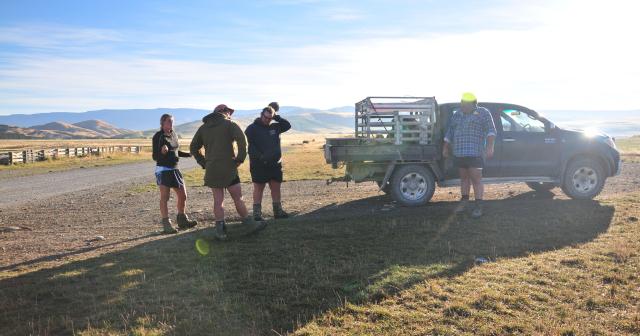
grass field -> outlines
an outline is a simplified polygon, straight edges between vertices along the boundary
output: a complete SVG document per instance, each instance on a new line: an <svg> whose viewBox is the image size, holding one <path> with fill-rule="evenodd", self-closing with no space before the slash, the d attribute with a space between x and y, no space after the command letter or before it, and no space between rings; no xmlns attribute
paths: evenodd
<svg viewBox="0 0 640 336"><path fill-rule="evenodd" d="M452 216L452 206L437 204L423 208L399 209L374 216L300 217L272 225L259 235L206 246L206 254L197 253L194 246L202 231L168 237L95 258L26 273L0 273L0 328L8 335L38 334L113 335L279 335L293 332L299 335L501 335L505 334L576 335L637 335L640 331L640 272L640 229L638 225L640 193L605 202L534 198L529 193L508 201L488 201L488 215L477 221ZM474 261L479 257L492 260L481 265Z"/></svg>
<svg viewBox="0 0 640 336"><path fill-rule="evenodd" d="M621 152L623 156L623 162L640 162L640 135L631 137L619 139L616 140L616 144L618 148Z"/></svg>

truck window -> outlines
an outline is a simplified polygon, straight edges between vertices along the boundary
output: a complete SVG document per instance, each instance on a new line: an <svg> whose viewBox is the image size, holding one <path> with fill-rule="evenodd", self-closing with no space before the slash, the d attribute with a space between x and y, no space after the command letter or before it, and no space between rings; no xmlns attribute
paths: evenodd
<svg viewBox="0 0 640 336"><path fill-rule="evenodd" d="M541 121L524 112L519 111L517 110L509 109L503 111L501 116L503 128L503 131L508 132L545 132L545 124Z"/></svg>

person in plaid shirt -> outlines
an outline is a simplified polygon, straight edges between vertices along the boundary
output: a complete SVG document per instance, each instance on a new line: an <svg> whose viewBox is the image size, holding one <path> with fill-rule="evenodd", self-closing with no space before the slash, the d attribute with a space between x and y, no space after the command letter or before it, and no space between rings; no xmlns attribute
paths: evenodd
<svg viewBox="0 0 640 336"><path fill-rule="evenodd" d="M456 213L463 213L468 205L471 183L473 186L475 199L472 217L477 218L482 216L482 203L484 188L482 181L482 170L484 163L484 157L489 158L493 157L494 151L494 142L496 134L496 129L490 112L486 109L477 105L477 98L471 93L463 93L460 110L453 114L450 120L448 128L444 138L443 155L446 159L452 151L454 166L458 168L461 181L461 201L456 209Z"/></svg>

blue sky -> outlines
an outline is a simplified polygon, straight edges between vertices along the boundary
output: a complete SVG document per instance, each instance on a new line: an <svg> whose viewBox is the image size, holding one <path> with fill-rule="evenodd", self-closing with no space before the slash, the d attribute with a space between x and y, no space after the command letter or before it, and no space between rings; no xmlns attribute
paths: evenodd
<svg viewBox="0 0 640 336"><path fill-rule="evenodd" d="M222 102L241 108L256 108L276 99L287 105L326 108L351 104L367 95L434 95L442 101L458 99L460 92L472 90L484 100L517 102L539 109L639 109L640 52L634 42L640 26L635 16L640 8L634 1L534 1L525 3L517 1L337 1L305 0L255 1L5 1L0 2L0 114L58 111L81 111L106 108L192 107L208 109Z"/></svg>

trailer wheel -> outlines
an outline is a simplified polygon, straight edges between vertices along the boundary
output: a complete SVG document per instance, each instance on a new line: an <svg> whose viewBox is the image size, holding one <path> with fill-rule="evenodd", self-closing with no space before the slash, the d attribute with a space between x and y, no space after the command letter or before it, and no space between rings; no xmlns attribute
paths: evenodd
<svg viewBox="0 0 640 336"><path fill-rule="evenodd" d="M604 171L600 164L589 158L580 158L571 162L566 169L564 180L562 187L563 192L568 196L574 199L591 199L598 195L603 189L606 177L605 176Z"/></svg>
<svg viewBox="0 0 640 336"><path fill-rule="evenodd" d="M406 206L418 206L426 204L432 197L435 191L435 180L431 171L424 166L420 165L403 165L396 169L393 174L389 187L391 196L400 204Z"/></svg>

